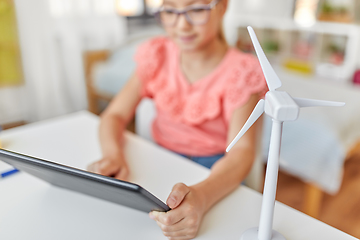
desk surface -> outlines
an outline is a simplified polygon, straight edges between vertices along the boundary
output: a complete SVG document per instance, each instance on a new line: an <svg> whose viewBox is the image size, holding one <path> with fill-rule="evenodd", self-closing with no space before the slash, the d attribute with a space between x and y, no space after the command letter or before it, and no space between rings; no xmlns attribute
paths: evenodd
<svg viewBox="0 0 360 240"><path fill-rule="evenodd" d="M15 240L30 239L44 240L71 239L166 239L154 221L148 218L147 214L98 199L52 186L25 173L19 173L0 181L1 196L0 201L0 233L1 239ZM4 131L0 135L1 140L4 148L75 167L85 169L88 164L100 158L100 150L97 135L98 117L86 112L77 113ZM183 182L190 185L205 179L209 174L209 170L201 166L163 149L132 134L128 133L126 137L125 153L129 163L131 171L130 181L139 184L164 201L170 192L173 185L178 182ZM204 219L197 239L211 240L226 239L238 239L244 230L258 225L262 198L260 194L244 186L240 187L210 210ZM289 240L318 239L336 240L357 239L334 228L278 202L275 207L274 229L280 232Z"/></svg>

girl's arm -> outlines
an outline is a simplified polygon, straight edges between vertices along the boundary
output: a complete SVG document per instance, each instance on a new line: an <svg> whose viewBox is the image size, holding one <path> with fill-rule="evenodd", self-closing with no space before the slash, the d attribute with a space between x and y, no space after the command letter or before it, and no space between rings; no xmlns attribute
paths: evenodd
<svg viewBox="0 0 360 240"><path fill-rule="evenodd" d="M236 189L239 185L246 177L250 171L255 158L256 148L256 139L258 122L246 132L246 133L228 153L221 159L214 164L211 170L211 174L206 180L195 185L193 187L201 189L202 195L207 197L204 204L206 211L219 200ZM234 111L231 120L228 133L227 146L232 141L243 126L252 112L258 101L258 95L253 95L249 100L246 105Z"/></svg>
<svg viewBox="0 0 360 240"><path fill-rule="evenodd" d="M102 114L100 120L99 134L101 150L102 150L102 159L88 166L88 170L94 172L104 175L110 176L114 176L119 179L126 180L129 174L129 170L123 154L123 133L127 125L133 116L137 105L141 99L140 93L141 83L135 73L132 76L123 88L111 102L104 112Z"/></svg>
<svg viewBox="0 0 360 240"><path fill-rule="evenodd" d="M246 133L228 153L214 164L211 170L210 176L205 180L195 185L189 187L181 183L175 185L166 202L172 210L166 213L151 212L150 217L156 220L163 231L164 235L170 238L191 239L195 237L197 233L204 214L217 202L236 189L248 174L252 166L255 157L256 139L256 128L252 127ZM234 111L230 123L228 135L228 142L229 144L242 127L253 110L258 100L257 96L253 95L245 105Z"/></svg>

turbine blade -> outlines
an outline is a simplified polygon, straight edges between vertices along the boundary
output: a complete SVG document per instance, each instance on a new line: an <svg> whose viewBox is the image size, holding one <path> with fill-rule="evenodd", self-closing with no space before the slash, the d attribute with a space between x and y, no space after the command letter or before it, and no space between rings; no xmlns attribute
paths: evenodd
<svg viewBox="0 0 360 240"><path fill-rule="evenodd" d="M337 102L331 101L319 100L300 98L293 98L293 99L298 106L301 107L308 107L325 106L332 106L337 107L335 106L341 107L339 106L343 106L346 104L343 102Z"/></svg>
<svg viewBox="0 0 360 240"><path fill-rule="evenodd" d="M282 84L279 78L270 64L263 51L252 27L248 26L248 28L247 28L254 46L257 55L262 69L268 86L269 90L272 91L280 87L281 87Z"/></svg>
<svg viewBox="0 0 360 240"><path fill-rule="evenodd" d="M257 104L254 109L250 116L240 131L234 139L227 148L226 151L226 152L230 151L230 150L245 133L256 121L263 113L264 111L265 102L262 98Z"/></svg>

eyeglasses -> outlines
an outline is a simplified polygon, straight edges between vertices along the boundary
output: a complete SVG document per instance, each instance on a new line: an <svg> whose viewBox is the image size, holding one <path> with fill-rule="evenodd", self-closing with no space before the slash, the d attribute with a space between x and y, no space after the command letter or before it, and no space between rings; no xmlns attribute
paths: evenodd
<svg viewBox="0 0 360 240"><path fill-rule="evenodd" d="M189 6L183 9L184 10L179 10L174 8L166 7L162 6L155 14L156 19L163 25L166 26L171 27L175 26L180 15L184 14L185 17L188 22L189 23L193 25L201 25L207 23L209 19L211 9L215 7L220 1L221 0L215 0L208 4L196 5Z"/></svg>

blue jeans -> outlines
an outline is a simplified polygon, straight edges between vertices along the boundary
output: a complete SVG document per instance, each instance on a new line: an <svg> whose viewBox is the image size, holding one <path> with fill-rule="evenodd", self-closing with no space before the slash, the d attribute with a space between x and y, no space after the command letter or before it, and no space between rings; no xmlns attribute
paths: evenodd
<svg viewBox="0 0 360 240"><path fill-rule="evenodd" d="M181 154L180 155L189 159L205 167L210 169L215 162L224 156L224 154L220 154L211 156L189 156Z"/></svg>

